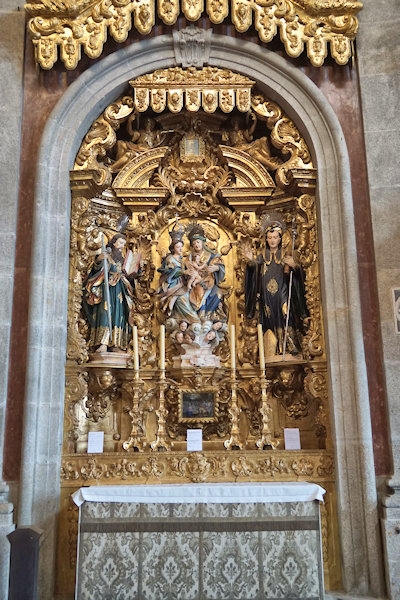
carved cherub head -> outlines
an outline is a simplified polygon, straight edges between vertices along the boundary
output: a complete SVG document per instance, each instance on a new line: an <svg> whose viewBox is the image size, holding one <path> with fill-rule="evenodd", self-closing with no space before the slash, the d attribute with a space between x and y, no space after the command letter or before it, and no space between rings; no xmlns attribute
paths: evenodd
<svg viewBox="0 0 400 600"><path fill-rule="evenodd" d="M111 371L105 369L99 377L98 380L100 388L104 390L109 388L113 386L115 383L115 379Z"/></svg>
<svg viewBox="0 0 400 600"><path fill-rule="evenodd" d="M294 377L294 371L291 369L282 369L279 374L279 378L280 382L284 387L288 387L292 385Z"/></svg>

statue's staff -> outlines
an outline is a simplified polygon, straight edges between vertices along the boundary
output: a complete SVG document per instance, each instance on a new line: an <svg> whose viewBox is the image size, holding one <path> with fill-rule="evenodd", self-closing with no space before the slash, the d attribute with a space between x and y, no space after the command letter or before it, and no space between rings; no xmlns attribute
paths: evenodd
<svg viewBox="0 0 400 600"><path fill-rule="evenodd" d="M283 360L285 360L286 350L286 346L288 334L289 319L290 313L292 292L293 274L293 269L291 268L290 270L288 292L287 309L286 317L284 334L283 355ZM292 257L294 256L294 252L295 240L297 233L295 226L295 217L293 217L292 222Z"/></svg>
<svg viewBox="0 0 400 600"><path fill-rule="evenodd" d="M107 253L107 251L104 240L105 238L104 234L102 234L102 253L106 255L103 260L104 290L105 300L105 309L107 313L108 320L108 324L110 339L110 343L112 343L112 320L111 313L110 298L109 281L108 277L109 271Z"/></svg>

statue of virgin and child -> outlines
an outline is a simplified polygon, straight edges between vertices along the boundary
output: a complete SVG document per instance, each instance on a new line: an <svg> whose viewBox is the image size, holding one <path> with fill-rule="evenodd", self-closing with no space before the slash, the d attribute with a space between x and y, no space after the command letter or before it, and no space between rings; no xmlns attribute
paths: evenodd
<svg viewBox="0 0 400 600"><path fill-rule="evenodd" d="M185 228L175 226L170 233L171 240L168 252L158 270L160 274L158 291L161 309L165 314L166 329L177 356L174 366L219 366L219 357L214 353L220 342L226 338L227 327L227 313L222 284L225 278L225 267L221 255L207 244L207 240L203 227L195 222ZM295 252L283 248L282 241L284 226L277 220L271 220L265 227L265 253L253 258L251 250L244 253L248 260L245 275L245 317L253 320L257 311L264 335L267 359L302 357L301 339L307 326L308 314L305 298L304 274ZM99 353L110 351L126 351L131 336L130 313L135 293L135 279L140 273L140 265L133 259L134 268L127 263L132 251L124 253L126 237L117 233L107 244L107 249L97 256L84 282L83 307L87 317L90 329L89 345ZM189 251L184 255L185 235L189 243Z"/></svg>
<svg viewBox="0 0 400 600"><path fill-rule="evenodd" d="M214 366L217 359L213 354L214 349L224 337L227 329L227 316L224 304L224 294L221 284L225 277L225 266L220 254L209 247L203 227L198 223L191 223L186 229L175 226L170 235L169 251L158 270L160 274L159 287L160 306L166 317L166 325L178 355L182 355L178 361L181 366ZM189 242L189 253L184 257L184 249L185 235Z"/></svg>

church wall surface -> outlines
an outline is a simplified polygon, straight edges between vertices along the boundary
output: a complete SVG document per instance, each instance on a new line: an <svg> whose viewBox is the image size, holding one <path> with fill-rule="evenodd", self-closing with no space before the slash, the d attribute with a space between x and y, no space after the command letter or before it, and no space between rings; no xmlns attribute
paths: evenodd
<svg viewBox="0 0 400 600"><path fill-rule="evenodd" d="M368 170L379 298L380 314L389 422L388 432L391 439L393 462L393 475L389 483L392 495L388 497L383 493L383 517L382 524L386 555L388 589L391 599L400 598L400 418L399 402L400 334L396 333L392 289L400 287L400 270L399 263L400 249L399 226L400 179L399 172L400 126L398 103L400 89L400 46L399 33L400 17L398 1L368 2L360 15L360 35L358 39L358 56Z"/></svg>
<svg viewBox="0 0 400 600"><path fill-rule="evenodd" d="M372 241L372 225L364 137L362 108L357 68L350 64L344 69L338 70L331 66L326 68L327 74L318 69L305 69L306 73L322 91L335 111L343 131L348 149L351 173L351 183L353 199L359 282L361 301L360 309L362 314L365 355L368 377L368 387L372 417L372 430L374 449L375 472L377 476L384 476L391 471L391 457L390 446L387 435L387 418L384 375L382 360L382 351L374 249ZM337 94L337 90L340 90L340 100Z"/></svg>
<svg viewBox="0 0 400 600"><path fill-rule="evenodd" d="M2 84L0 90L0 125L2 136L0 159L2 193L1 208L1 242L2 256L7 257L7 261L1 261L0 284L3 291L0 318L0 334L3 346L8 349L11 330L10 318L11 314L14 276L13 269L16 247L16 230L18 203L19 164L22 106L23 102L22 83L23 79L24 31L25 21L23 11L12 10L14 2L4 2L0 8L0 46L1 76ZM3 352L1 357L0 374L1 381L0 416L0 436L3 440L5 424L5 412L7 400L7 378L9 359L9 352ZM0 451L0 461L2 465L3 449L1 446Z"/></svg>
<svg viewBox="0 0 400 600"><path fill-rule="evenodd" d="M7 69L8 62L2 62L1 79L7 81L7 86L1 86L2 106L12 106L12 112L0 113L7 134L7 142L2 149L2 185L6 181L7 192L2 195L2 215L6 214L6 220L2 222L2 243L10 257L10 247L14 248L16 235L18 230L17 263L13 273L3 267L2 279L3 289L9 292L2 297L1 339L5 348L10 344L12 284L19 285L19 293L14 295L13 337L11 341L11 354L4 354L5 367L2 373L8 373L8 356L13 368L7 408L7 461L4 480L17 482L19 475L19 462L23 396L27 316L26 295L30 254L33 189L35 184L36 156L42 130L53 107L75 75L55 73L40 76L35 71L28 44L26 62L28 68L25 75L25 99L30 111L25 113L22 170L24 175L19 202L24 211L17 228L17 188L19 156L20 115L22 98L23 13L18 12L13 1L0 12L1 26L4 30L0 47L8 58L12 47L12 66ZM392 434L395 440L400 434L396 393L399 337L395 336L390 290L393 285L400 286L399 275L395 257L399 252L388 253L387 247L395 248L396 243L394 211L399 190L395 167L395 150L391 158L386 151L388 137L394 141L393 148L398 147L399 126L394 103L384 103L393 107L393 112L386 111L387 127L383 136L378 120L385 110L377 110L372 100L380 97L382 87L388 90L388 98L395 98L395 83L400 75L392 73L397 57L390 53L383 59L383 51L377 64L372 54L376 50L367 38L360 37L359 54L370 190L372 205L375 247L377 252L377 269L380 295L382 334L384 340L386 384L388 393ZM40 461L44 462L60 444L60 408L49 403L48 420L44 430L54 429L53 436L46 437L46 441L32 436L30 447L26 433L23 454L23 479L27 485L23 505L28 506L30 501L37 503L44 499L50 514L56 515L58 466L56 459L52 467L54 472L53 489L43 489L43 498L35 497L28 484L33 480L27 475L33 468L37 478L48 473L48 466L37 467ZM61 392L61 388L54 389L49 381L63 377L63 356L53 357L65 335L63 317L57 309L66 299L62 296L53 297L37 328L32 328L30 345L55 368L49 380L43 383L51 397ZM375 465L380 475L389 474L390 460L386 439L384 385L378 378L371 386L368 393L375 398L375 407L371 408L375 423L379 420L380 426L375 428ZM42 232L51 239L56 229L58 233L53 245L62 253L67 253L68 237L65 208L62 203L68 199L55 188L50 191L57 200L49 208L49 219ZM74 155L84 134L102 108L94 104L69 148L67 156L61 149L59 154L71 168ZM42 335L39 330L55 313L57 316L53 342L57 347L49 347L41 354ZM357 255L360 261L360 248L366 249L361 255L361 269L371 269L371 253L369 243L360 235ZM330 101L339 115L342 97L336 95L322 75L317 85L328 95L331 89ZM376 20L376 15L367 6L361 16L362 25L365 20L370 33ZM0 427L4 427L6 420L5 409L6 391L0 399ZM61 283L66 275L65 270L57 274L57 278L47 282L49 289L56 283ZM38 408L31 402L26 408L25 420L29 420ZM384 155L391 167L386 175L379 169ZM388 533L388 552L393 549L391 540L395 539L393 527ZM28 519L38 512L26 515L22 505L18 521ZM356 161L354 145L348 143L350 159ZM371 317L375 337L379 320L372 313ZM373 489L374 472L368 474L368 490ZM31 385L36 385L37 373L30 368ZM398 514L392 509L393 521L390 526L394 526ZM368 433L370 427L368 410L365 425ZM110 100L118 92L110 86ZM54 531L52 516L47 530ZM388 2L380 5L380 16ZM55 492L55 503L47 500ZM375 305L375 298L369 288L372 304ZM47 157L42 155L42 166L46 165ZM355 434L353 440L354 446L360 442ZM387 22L382 24L382 31L389 27ZM172 51L165 58L173 61ZM367 70L374 62L373 73ZM20 45L15 45L15 39L20 39ZM363 186L361 174L358 185ZM352 172L353 187L356 175ZM371 506L375 503L372 493ZM345 560L354 561L349 555ZM394 13L387 8L386 14ZM360 218L365 213L360 209ZM16 30L19 35L10 34ZM378 155L377 146L382 150ZM107 98L107 88L103 100ZM348 582L349 590L353 582ZM328 68L321 72L328 73Z"/></svg>
<svg viewBox="0 0 400 600"><path fill-rule="evenodd" d="M7 400L7 384L10 356L8 351L11 333L11 320L13 297L13 284L17 266L14 270L14 264L16 253L16 243L19 171L19 160L23 96L22 92L25 20L23 11L17 11L17 3L13 0L4 0L0 7L0 129L1 133L0 156L1 205L0 234L0 248L2 259L0 269L0 289L2 290L0 302L0 340L2 349L0 363L0 465L3 472L3 443L6 424L6 410L12 408ZM9 545L5 536L14 529L12 507L9 501L9 487L0 475L0 598L7 597L8 579ZM18 448L20 442L16 439Z"/></svg>

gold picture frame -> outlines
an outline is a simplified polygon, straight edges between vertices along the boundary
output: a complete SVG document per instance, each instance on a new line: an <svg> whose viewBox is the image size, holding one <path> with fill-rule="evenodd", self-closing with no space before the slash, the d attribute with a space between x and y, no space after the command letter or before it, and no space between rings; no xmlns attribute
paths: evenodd
<svg viewBox="0 0 400 600"><path fill-rule="evenodd" d="M206 389L201 391L197 391L192 389L181 389L179 395L179 423L193 424L210 423L217 421L217 413L218 393L213 389Z"/></svg>

